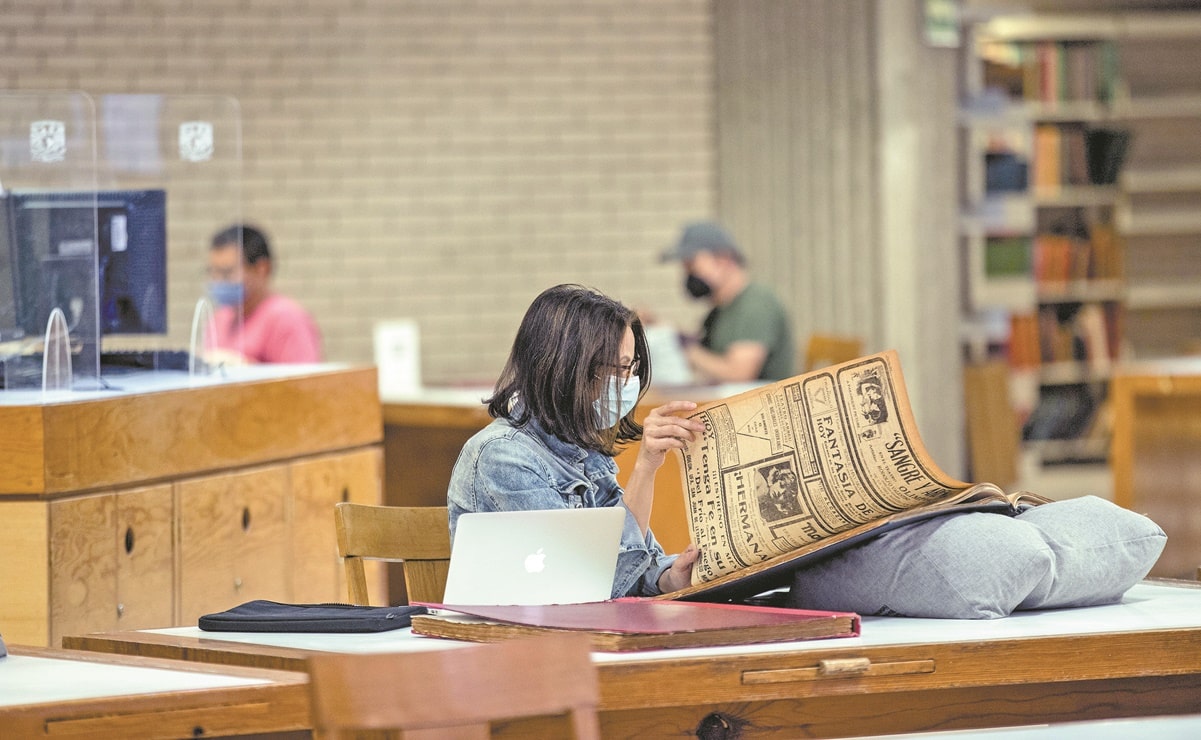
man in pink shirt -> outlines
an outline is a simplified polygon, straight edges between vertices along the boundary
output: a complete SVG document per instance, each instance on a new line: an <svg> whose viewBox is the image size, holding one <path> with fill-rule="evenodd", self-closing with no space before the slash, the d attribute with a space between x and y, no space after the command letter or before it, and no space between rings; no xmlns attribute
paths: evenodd
<svg viewBox="0 0 1201 740"><path fill-rule="evenodd" d="M261 231L251 226L233 225L216 234L212 239L208 268L210 295L217 305L210 345L223 355L246 363L315 363L323 360L320 332L310 314L295 300L271 291L272 259L267 239ZM241 310L242 324L238 325L238 306Z"/></svg>

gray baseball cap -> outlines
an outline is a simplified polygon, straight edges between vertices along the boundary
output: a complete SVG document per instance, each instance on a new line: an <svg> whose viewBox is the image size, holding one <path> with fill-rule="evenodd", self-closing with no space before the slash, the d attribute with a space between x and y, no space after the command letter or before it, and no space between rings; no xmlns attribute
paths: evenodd
<svg viewBox="0 0 1201 740"><path fill-rule="evenodd" d="M743 259L743 254L730 235L718 224L711 222L696 222L686 225L676 245L660 254L661 261L665 262L677 260L686 261L701 252L707 252L731 255L741 263Z"/></svg>

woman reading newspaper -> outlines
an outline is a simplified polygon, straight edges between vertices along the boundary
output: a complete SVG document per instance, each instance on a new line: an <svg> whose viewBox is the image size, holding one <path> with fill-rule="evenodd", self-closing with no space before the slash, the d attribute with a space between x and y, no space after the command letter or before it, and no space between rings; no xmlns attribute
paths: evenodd
<svg viewBox="0 0 1201 740"><path fill-rule="evenodd" d="M628 511L611 595L654 595L688 586L697 551L691 546L678 556L667 556L649 528L656 475L669 449L678 449L703 429L701 423L676 415L696 408L695 403L676 401L652 410L640 426L631 415L650 382L649 354L642 324L632 310L599 292L577 285L558 285L543 292L532 302L519 328L507 363L487 404L494 421L466 443L456 462L447 494L452 539L459 515L468 512L585 507L624 506ZM622 445L641 440L641 448L625 489L617 484L614 457Z"/></svg>
<svg viewBox="0 0 1201 740"><path fill-rule="evenodd" d="M637 315L615 300L581 286L559 285L540 294L528 309L488 406L494 421L466 443L455 465L447 497L452 538L458 516L466 512L624 505L628 512L612 595L652 595L689 588L699 552L691 545L679 556L666 556L649 529L654 479L669 449L682 449L704 435L704 424L685 417L698 407L690 402L671 402L651 411L641 428L630 416L652 377L646 340ZM1013 516L983 511L952 513L907 524L793 571L789 601L795 607L900 616L958 618L996 618L1018 609L1043 609L1113 602L1147 573L1162 549L1166 536L1151 520L1092 496L1031 507ZM765 521L796 516L797 481L793 471L771 469L757 504ZM614 457L620 446L640 440L642 445L624 491L617 483ZM878 423L882 409L865 390L861 409Z"/></svg>

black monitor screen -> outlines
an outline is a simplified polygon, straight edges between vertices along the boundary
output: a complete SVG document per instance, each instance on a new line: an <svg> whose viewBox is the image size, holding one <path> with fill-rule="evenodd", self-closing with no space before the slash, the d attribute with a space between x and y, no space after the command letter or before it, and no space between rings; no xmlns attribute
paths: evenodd
<svg viewBox="0 0 1201 740"><path fill-rule="evenodd" d="M8 214L14 269L12 280L17 299L19 328L28 334L41 335L52 308L61 307L70 325L90 321L93 310L98 313L99 334L161 334L166 332L166 231L165 190L130 190L126 191L12 193L8 196ZM90 286L94 234L98 293Z"/></svg>
<svg viewBox="0 0 1201 740"><path fill-rule="evenodd" d="M15 285L15 254L12 247L12 233L10 227L9 210L6 198L0 198L0 343L24 337L25 333L21 325L18 313L18 296Z"/></svg>

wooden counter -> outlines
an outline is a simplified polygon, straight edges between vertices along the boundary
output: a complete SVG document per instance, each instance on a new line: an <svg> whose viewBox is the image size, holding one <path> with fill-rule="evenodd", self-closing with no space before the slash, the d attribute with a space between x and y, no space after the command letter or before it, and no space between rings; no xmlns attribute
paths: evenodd
<svg viewBox="0 0 1201 740"><path fill-rule="evenodd" d="M198 616L256 598L299 601L346 600L346 591L336 552L332 508L340 500L378 503L381 489L381 421L375 370L322 365L245 368L231 371L232 378L189 382L185 373L154 373L116 377L117 390L46 395L19 390L0 395L0 516L11 533L0 541L0 631L9 642L56 646L63 634L108 629L194 624Z"/></svg>
<svg viewBox="0 0 1201 740"><path fill-rule="evenodd" d="M428 389L413 398L382 398L382 414L384 434L384 500L388 505L409 506L444 506L452 468L462 447L468 439L491 421L482 400L492 393L487 387L461 389Z"/></svg>
<svg viewBox="0 0 1201 740"><path fill-rule="evenodd" d="M1114 500L1119 505L1147 515L1164 529L1168 536L1165 550L1151 573L1163 577L1194 578L1201 566L1201 399L1201 356L1119 366L1110 385L1114 422L1110 462L1114 483Z"/></svg>

